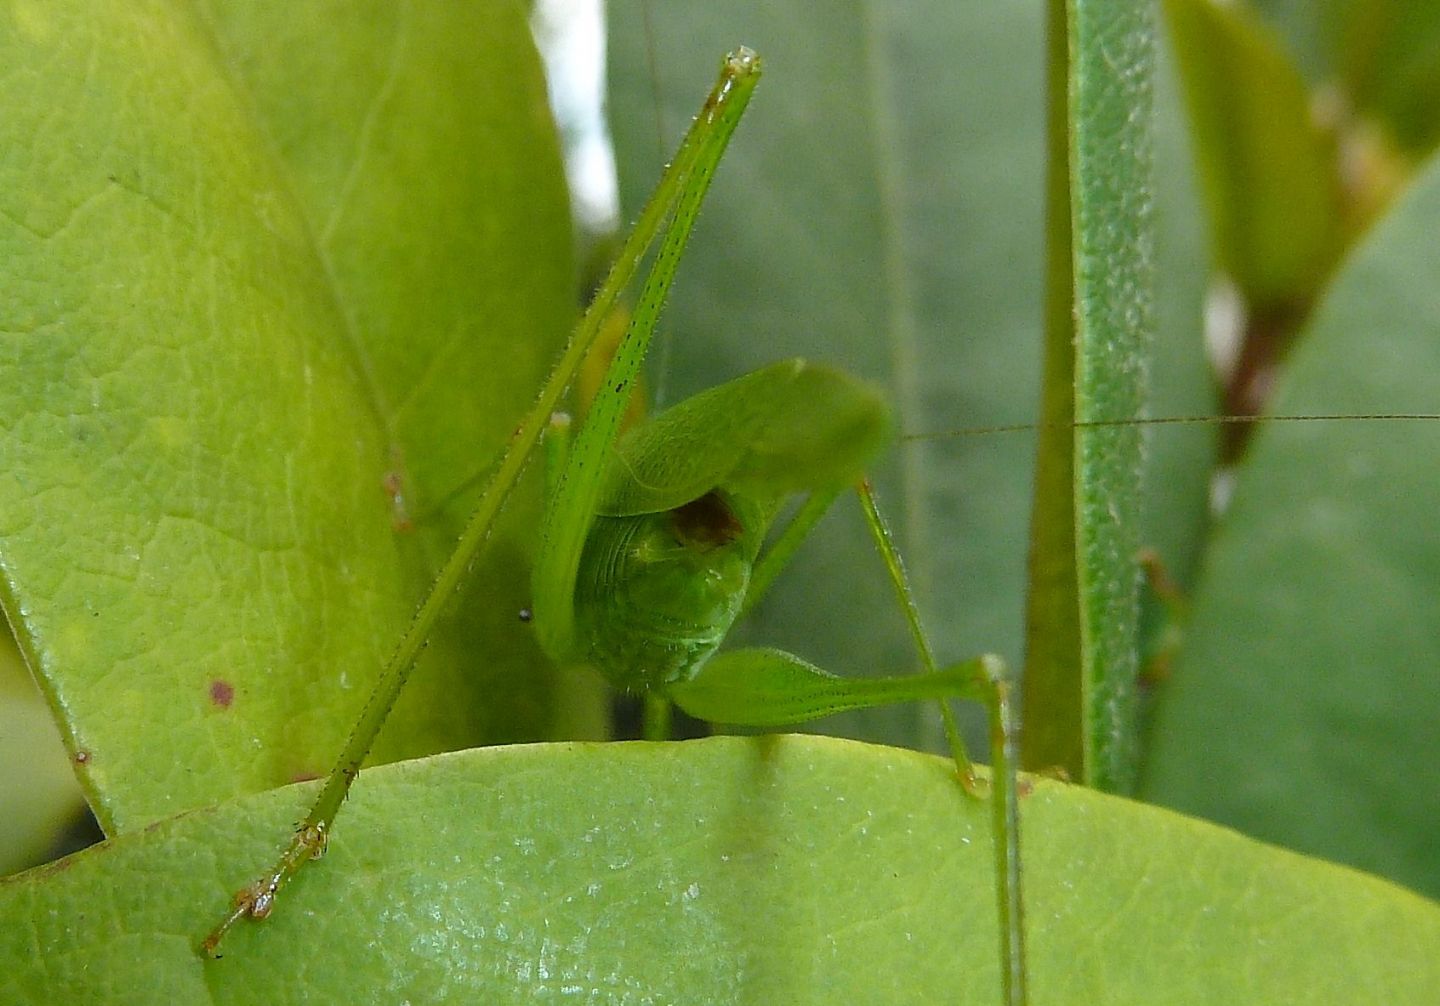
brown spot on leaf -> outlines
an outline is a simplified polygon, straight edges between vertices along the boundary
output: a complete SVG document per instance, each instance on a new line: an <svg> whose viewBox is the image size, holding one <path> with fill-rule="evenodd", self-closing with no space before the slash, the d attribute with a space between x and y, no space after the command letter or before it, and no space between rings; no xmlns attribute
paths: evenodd
<svg viewBox="0 0 1440 1006"><path fill-rule="evenodd" d="M209 685L209 696L212 703L221 708L229 708L234 701L234 685L222 679L215 679Z"/></svg>
<svg viewBox="0 0 1440 1006"><path fill-rule="evenodd" d="M91 758L91 754L86 750L81 749L76 751L73 755L74 762L78 765L87 765Z"/></svg>
<svg viewBox="0 0 1440 1006"><path fill-rule="evenodd" d="M391 502L393 530L398 533L405 533L414 530L414 523L409 513L406 500L404 475L398 469L386 472L383 478L384 489Z"/></svg>

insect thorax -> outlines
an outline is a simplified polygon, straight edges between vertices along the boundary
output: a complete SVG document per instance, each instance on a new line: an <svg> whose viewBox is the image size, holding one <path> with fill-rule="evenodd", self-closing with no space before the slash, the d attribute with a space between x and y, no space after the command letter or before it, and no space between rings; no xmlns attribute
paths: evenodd
<svg viewBox="0 0 1440 1006"><path fill-rule="evenodd" d="M756 515L739 516L747 507L717 490L674 510L634 516L597 518L588 538L580 567L575 600L577 631L588 643L587 660L620 688L630 692L663 691L669 685L692 677L721 643L741 608L762 529L756 526Z"/></svg>

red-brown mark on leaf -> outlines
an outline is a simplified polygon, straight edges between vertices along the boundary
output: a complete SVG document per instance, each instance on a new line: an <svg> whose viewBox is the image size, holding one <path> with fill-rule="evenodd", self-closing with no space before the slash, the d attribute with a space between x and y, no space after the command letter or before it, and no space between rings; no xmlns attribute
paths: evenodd
<svg viewBox="0 0 1440 1006"><path fill-rule="evenodd" d="M232 684L222 679L216 679L211 681L209 688L209 696L212 703L216 706L222 708L229 708L233 702L235 692Z"/></svg>
<svg viewBox="0 0 1440 1006"><path fill-rule="evenodd" d="M384 489L391 502L393 530L400 534L414 529L414 523L409 513L405 497L405 486L403 474L398 470L392 470L385 473L383 480Z"/></svg>

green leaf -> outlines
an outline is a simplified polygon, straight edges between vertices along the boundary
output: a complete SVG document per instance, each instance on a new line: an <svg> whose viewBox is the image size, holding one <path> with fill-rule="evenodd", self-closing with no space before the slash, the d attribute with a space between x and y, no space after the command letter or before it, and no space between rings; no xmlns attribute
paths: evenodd
<svg viewBox="0 0 1440 1006"><path fill-rule="evenodd" d="M1397 144L1409 157L1424 157L1440 139L1440 65L1434 57L1440 38L1440 9L1429 0L1252 0L1251 5L1280 35L1311 86L1341 90L1344 107L1339 110L1367 141L1374 139L1363 135L1371 126L1381 126L1387 143Z"/></svg>
<svg viewBox="0 0 1440 1006"><path fill-rule="evenodd" d="M1358 111L1385 124L1389 136L1404 150L1418 157L1431 152L1440 140L1440 61L1435 57L1440 43L1440 7L1427 0L1369 0L1344 6L1339 17L1330 18L1336 27L1345 86Z"/></svg>
<svg viewBox="0 0 1440 1006"><path fill-rule="evenodd" d="M1309 89L1274 35L1241 5L1221 5L1211 0L1165 0L1164 9L1180 67L1208 209L1217 260L1257 312L1283 312L1307 303L1328 275L1343 247L1340 174L1334 136L1313 122Z"/></svg>
<svg viewBox="0 0 1440 1006"><path fill-rule="evenodd" d="M323 860L309 868L269 920L232 934L219 961L201 961L193 946L235 882L266 859L309 790L283 790L177 818L0 885L0 998L12 1004L67 1002L267 1003L636 1001L708 1004L998 1002L989 808L962 793L949 766L928 756L828 739L773 737L670 744L549 745L480 750L376 769L363 778ZM1034 1003L1423 1003L1440 980L1440 908L1390 884L1240 838L1232 832L1060 784L1038 780L1024 804Z"/></svg>
<svg viewBox="0 0 1440 1006"><path fill-rule="evenodd" d="M1090 785L1112 791L1129 790L1135 770L1135 704L1138 643L1139 429L1130 425L1075 430L1075 423L1105 423L1137 417L1143 401L1144 360L1153 324L1153 226L1151 222L1150 102L1155 32L1145 9L1077 3L1050 6L1048 59L1050 72L1045 382L1036 488L1024 701L1032 727L1024 756L1028 765L1059 765Z"/></svg>
<svg viewBox="0 0 1440 1006"><path fill-rule="evenodd" d="M1440 428L1428 422L1272 423L1256 438L1197 591L1185 652L1158 710L1145 793L1172 806L1231 824L1257 836L1383 873L1429 893L1440 894L1440 857L1433 827L1440 812L1440 770L1435 759L1435 724L1440 717L1440 651L1435 594L1440 558L1433 530L1437 505L1434 473L1440 465ZM1433 158L1413 187L1345 263L1290 361L1273 406L1283 414L1432 411L1440 400L1440 268L1432 249L1440 224L1440 160Z"/></svg>
<svg viewBox="0 0 1440 1006"><path fill-rule="evenodd" d="M520 11L501 4L204 5L117 2L12 4L0 18L0 132L0 362L0 440L6 462L0 476L1 599L77 758L88 795L106 829L129 830L174 812L326 771L420 596L520 404L528 401L572 313L564 185L536 61ZM529 549L533 504L518 503L467 603L475 616L439 635L375 755L385 759L473 742L567 731L547 693L549 678L513 613L524 604L523 577L496 574Z"/></svg>

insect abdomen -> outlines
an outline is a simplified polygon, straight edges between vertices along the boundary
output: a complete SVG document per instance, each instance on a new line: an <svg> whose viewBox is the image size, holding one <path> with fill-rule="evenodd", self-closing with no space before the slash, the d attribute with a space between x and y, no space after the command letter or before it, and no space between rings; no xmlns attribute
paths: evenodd
<svg viewBox="0 0 1440 1006"><path fill-rule="evenodd" d="M719 646L739 612L747 587L755 550L752 533L736 513L735 501L717 490L670 512L595 519L581 562L575 597L577 629L585 643L587 659L621 689L638 692L664 689L670 684L689 679Z"/></svg>

